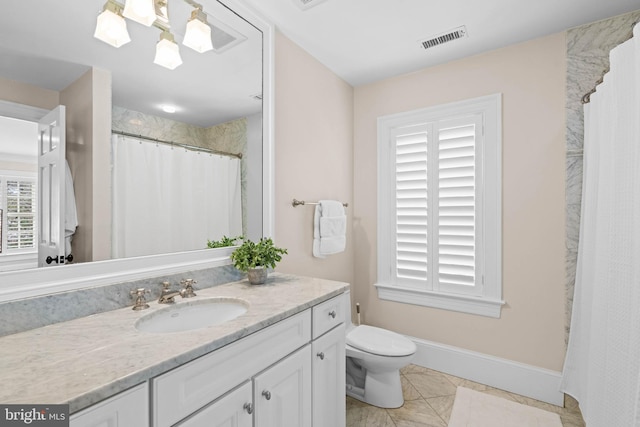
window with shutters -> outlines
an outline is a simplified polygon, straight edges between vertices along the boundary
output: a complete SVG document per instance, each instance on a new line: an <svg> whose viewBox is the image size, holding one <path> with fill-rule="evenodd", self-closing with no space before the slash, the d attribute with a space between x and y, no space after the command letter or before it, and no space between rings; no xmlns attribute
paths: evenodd
<svg viewBox="0 0 640 427"><path fill-rule="evenodd" d="M35 177L0 175L0 212L2 212L0 235L2 239L1 254L22 253L37 251L36 214L37 203L36 196L37 183Z"/></svg>
<svg viewBox="0 0 640 427"><path fill-rule="evenodd" d="M499 317L502 304L501 267L501 105L500 94L378 118L378 280L376 285L379 298L494 317Z"/></svg>

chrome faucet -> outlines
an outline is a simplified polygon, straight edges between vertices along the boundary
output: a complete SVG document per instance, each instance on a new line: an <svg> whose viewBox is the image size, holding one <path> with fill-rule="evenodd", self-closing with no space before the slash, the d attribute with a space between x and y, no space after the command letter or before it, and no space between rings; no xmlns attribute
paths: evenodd
<svg viewBox="0 0 640 427"><path fill-rule="evenodd" d="M186 279L179 282L183 285L184 289L180 291L180 295L184 298L188 298L196 296L196 295L193 288L193 284L197 283L197 281L192 279Z"/></svg>
<svg viewBox="0 0 640 427"><path fill-rule="evenodd" d="M180 291L174 291L170 290L170 283L165 281L166 282L162 282L163 289L162 290L158 302L160 304L171 304L175 303L174 297L182 295Z"/></svg>

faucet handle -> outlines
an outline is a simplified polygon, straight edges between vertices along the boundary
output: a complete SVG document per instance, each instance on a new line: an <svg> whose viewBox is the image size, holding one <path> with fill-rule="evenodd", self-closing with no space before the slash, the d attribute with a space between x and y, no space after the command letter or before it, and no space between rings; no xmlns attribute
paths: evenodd
<svg viewBox="0 0 640 427"><path fill-rule="evenodd" d="M183 298L188 298L196 296L192 285L198 282L192 279L185 279L180 282L180 283L184 288L180 293Z"/></svg>
<svg viewBox="0 0 640 427"><path fill-rule="evenodd" d="M132 309L137 311L149 308L149 306L146 302L145 296L145 293L149 293L151 292L147 289L143 288L138 288L138 289L130 291L130 294L136 297L136 299L134 305Z"/></svg>
<svg viewBox="0 0 640 427"><path fill-rule="evenodd" d="M171 285L170 282L166 281L162 281L164 282L161 282L162 288L163 286L163 291L167 291L169 290Z"/></svg>

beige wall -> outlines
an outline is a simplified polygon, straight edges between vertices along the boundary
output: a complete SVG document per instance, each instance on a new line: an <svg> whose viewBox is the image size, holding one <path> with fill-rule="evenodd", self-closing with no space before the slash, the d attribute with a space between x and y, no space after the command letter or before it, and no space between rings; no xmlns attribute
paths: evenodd
<svg viewBox="0 0 640 427"><path fill-rule="evenodd" d="M277 32L275 43L275 243L288 249L289 253L277 267L278 271L351 282L353 281L353 265L354 243L351 224L352 217L353 169L352 163L353 111L353 88L338 77L303 50L281 34ZM334 199L349 203L348 214L347 247L345 252L320 259L312 257L313 223L314 206L291 207L292 198L310 201L325 199Z"/></svg>
<svg viewBox="0 0 640 427"><path fill-rule="evenodd" d="M564 211L565 33L550 36L357 88L354 95L354 187L355 301L360 302L365 322L412 336L558 371L562 368L565 348L564 337ZM376 120L379 116L477 97L502 92L503 100L503 255L502 259L504 308L500 319L496 319L379 300L374 285L376 277Z"/></svg>
<svg viewBox="0 0 640 427"><path fill-rule="evenodd" d="M111 226L110 134L111 130L111 78L109 72L97 69L91 69L66 88L60 94L60 102L67 107L67 157L73 175L79 225L72 241L72 252L76 262L96 261L110 258Z"/></svg>
<svg viewBox="0 0 640 427"><path fill-rule="evenodd" d="M35 86L0 77L0 100L7 101L39 108L50 110L59 105L59 93L56 91L45 89Z"/></svg>

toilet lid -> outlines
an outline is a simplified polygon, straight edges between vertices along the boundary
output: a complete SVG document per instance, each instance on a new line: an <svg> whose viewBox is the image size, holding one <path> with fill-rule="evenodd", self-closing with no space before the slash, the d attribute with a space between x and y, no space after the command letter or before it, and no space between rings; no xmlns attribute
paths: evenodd
<svg viewBox="0 0 640 427"><path fill-rule="evenodd" d="M415 343L399 334L383 329L366 325L361 325L349 332L346 337L346 343L351 346L358 349L370 353L385 356L406 356L415 353L416 349Z"/></svg>

